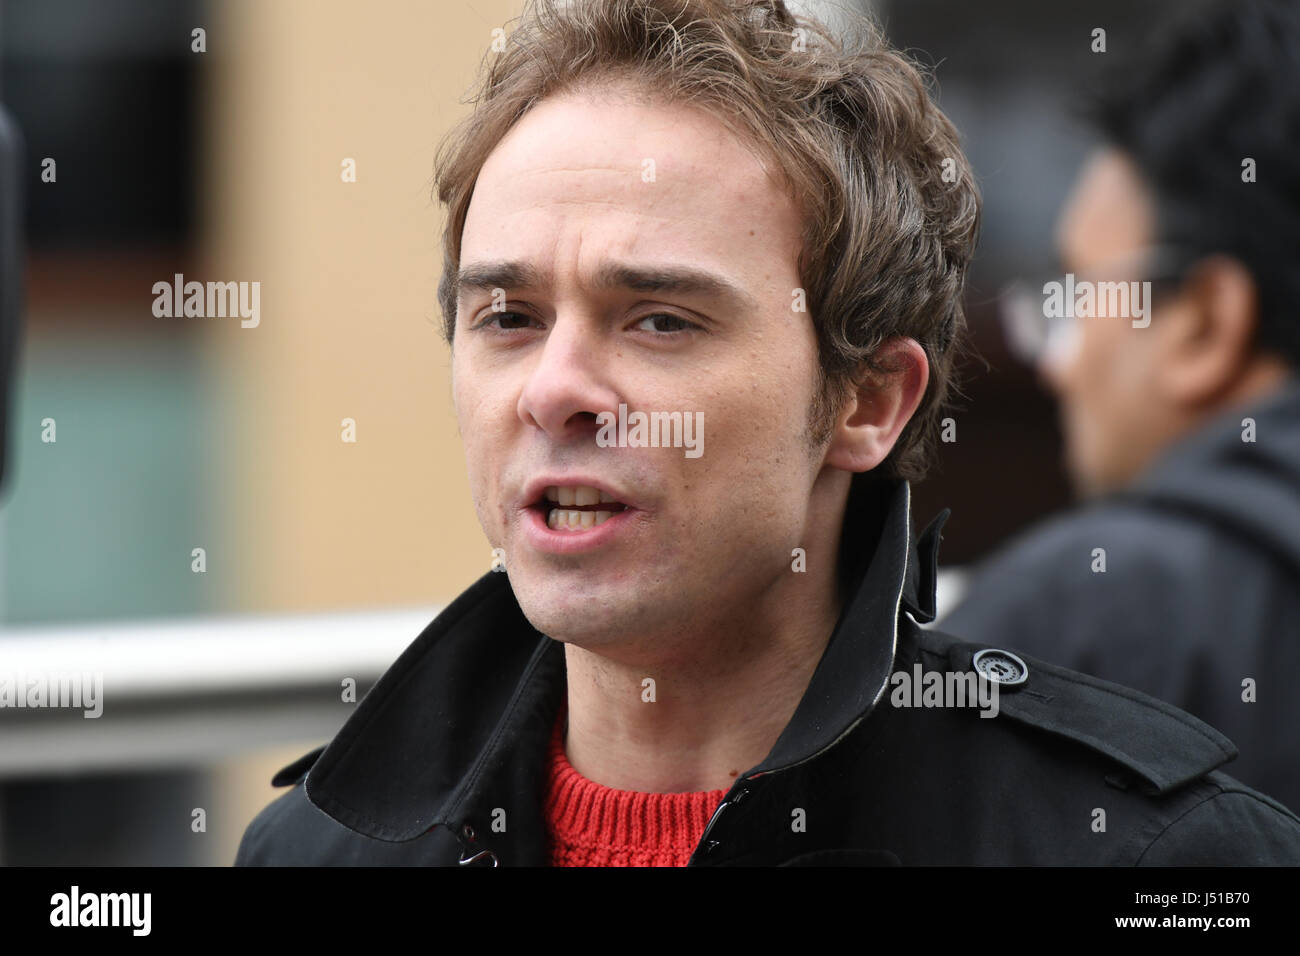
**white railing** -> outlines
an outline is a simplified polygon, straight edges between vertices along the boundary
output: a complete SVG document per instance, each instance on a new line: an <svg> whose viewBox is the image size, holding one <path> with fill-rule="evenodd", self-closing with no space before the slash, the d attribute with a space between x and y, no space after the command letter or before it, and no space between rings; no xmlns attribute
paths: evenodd
<svg viewBox="0 0 1300 956"><path fill-rule="evenodd" d="M129 622L67 624L0 629L0 680L18 681L66 679L72 675L101 681L102 715L89 718L78 708L0 706L0 777L128 766L176 766L300 740L328 740L356 705L343 697L344 678L356 681L358 698L437 615L437 607L392 610L283 616L192 617Z"/></svg>

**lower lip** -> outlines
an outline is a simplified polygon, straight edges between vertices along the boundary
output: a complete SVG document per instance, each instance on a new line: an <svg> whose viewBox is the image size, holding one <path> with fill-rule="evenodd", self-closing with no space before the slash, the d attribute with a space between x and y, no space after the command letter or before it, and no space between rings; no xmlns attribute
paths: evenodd
<svg viewBox="0 0 1300 956"><path fill-rule="evenodd" d="M558 530L550 528L547 523L547 513L537 508L526 508L523 525L526 541L537 550L551 554L568 555L586 552L603 546L630 528L637 509L630 508L614 513L601 524L579 530Z"/></svg>

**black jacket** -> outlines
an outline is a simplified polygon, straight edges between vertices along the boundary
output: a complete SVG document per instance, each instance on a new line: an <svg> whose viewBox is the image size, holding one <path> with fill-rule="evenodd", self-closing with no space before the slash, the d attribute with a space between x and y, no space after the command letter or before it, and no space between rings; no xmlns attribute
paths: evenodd
<svg viewBox="0 0 1300 956"><path fill-rule="evenodd" d="M1241 750L1232 775L1300 811L1300 695L1294 691L1300 678L1300 382L1294 382L1255 407L1232 411L1175 446L1130 489L1048 522L1018 537L976 571L967 598L941 623L944 628L974 641L997 641L1044 659L1138 689L1181 707L1227 734ZM1092 571L1095 548L1105 550L1106 572ZM1244 418L1254 418L1255 442L1243 441ZM1254 681L1255 702L1243 701L1246 679Z"/></svg>
<svg viewBox="0 0 1300 956"><path fill-rule="evenodd" d="M766 759L737 778L704 832L689 865L934 864L1300 864L1300 819L1215 769L1235 755L1230 741L1187 714L1132 691L1029 659L1027 681L1002 691L998 717L985 718L974 708L895 707L891 672L970 670L977 647L916 626L932 619L939 520L913 542L908 485L898 482L877 507L858 507L846 520L846 553L865 557L841 565L856 584L800 704ZM519 611L506 574L489 572L435 619L375 686L332 742L281 771L274 783L293 786L252 821L238 850L238 865L545 865L548 856L541 803L546 749L566 684L563 645L536 632Z"/></svg>

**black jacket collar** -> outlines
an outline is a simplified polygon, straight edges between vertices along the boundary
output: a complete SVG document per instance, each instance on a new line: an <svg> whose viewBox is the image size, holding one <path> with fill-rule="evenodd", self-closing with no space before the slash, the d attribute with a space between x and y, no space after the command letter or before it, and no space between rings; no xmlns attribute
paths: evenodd
<svg viewBox="0 0 1300 956"><path fill-rule="evenodd" d="M533 629L519 609L505 573L489 572L461 595L429 625L378 682L310 770L305 781L306 796L315 806L354 831L386 841L411 840L440 825L458 829L467 815L495 805L509 777L515 789L540 796L545 744L566 688L563 645ZM744 780L798 766L832 746L868 715L886 689L895 653L899 615L905 610L921 623L935 619L934 586L939 533L948 511L941 513L917 540L912 535L908 483L863 483L854 490L844 527L840 565L850 597L801 702L767 758L740 778Z"/></svg>
<svg viewBox="0 0 1300 956"><path fill-rule="evenodd" d="M1300 376L1293 375L1273 392L1248 405L1224 410L1216 418L1172 444L1137 482L1113 494L1108 501L1131 502L1198 517L1238 535L1253 547L1268 548L1293 567L1300 569L1300 461ZM1244 427L1248 421L1253 425L1248 439Z"/></svg>

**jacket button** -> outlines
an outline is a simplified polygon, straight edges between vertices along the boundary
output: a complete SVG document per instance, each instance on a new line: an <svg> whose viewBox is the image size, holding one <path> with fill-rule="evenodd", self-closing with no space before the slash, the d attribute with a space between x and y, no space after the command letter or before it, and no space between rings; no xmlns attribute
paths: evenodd
<svg viewBox="0 0 1300 956"><path fill-rule="evenodd" d="M1000 649L984 649L974 655L972 662L976 671L989 680L1002 686L1018 686L1027 682L1028 668L1024 661L1016 655L1008 651Z"/></svg>

